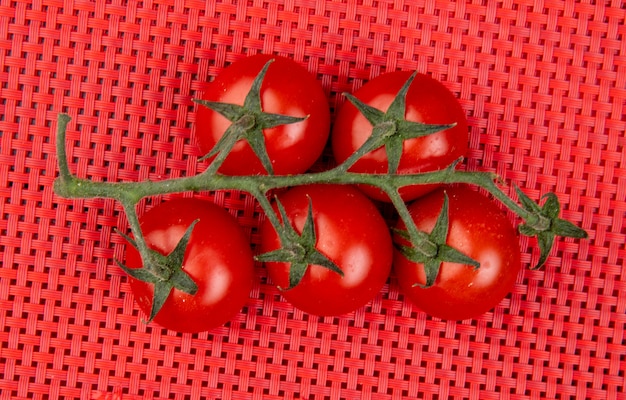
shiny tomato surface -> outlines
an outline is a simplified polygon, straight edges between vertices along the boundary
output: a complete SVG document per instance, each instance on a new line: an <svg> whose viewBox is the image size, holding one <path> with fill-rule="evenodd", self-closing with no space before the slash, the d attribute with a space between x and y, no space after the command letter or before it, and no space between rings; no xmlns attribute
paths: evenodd
<svg viewBox="0 0 626 400"><path fill-rule="evenodd" d="M427 124L457 124L453 127L427 136L405 140L397 173L404 174L426 172L442 169L467 154L469 137L466 115L456 98L442 83L426 75L417 74L408 90L406 97L405 120ZM352 103L346 101L340 109L334 122L331 139L334 156L337 162L341 163L350 157L372 134L373 126ZM383 74L369 81L352 94L366 104L382 111L387 111L397 94L413 73L409 71L398 71ZM388 169L387 153L383 146L364 155L351 167L350 171L368 173L386 173ZM405 201L414 199L434 189L438 185L414 185L401 188L400 193ZM388 201L387 195L378 189L368 186L361 186L363 190L374 199Z"/></svg>
<svg viewBox="0 0 626 400"><path fill-rule="evenodd" d="M183 270L191 277L199 288L194 296L177 289L173 289L163 306L154 319L156 323L166 328L180 332L197 332L206 331L222 325L238 313L248 300L254 279L254 267L253 256L248 239L235 218L222 208L209 201L193 198L181 198L163 202L148 211L140 217L141 227L146 241L149 247L165 255L172 252L190 225L196 220L183 260ZM137 303L146 315L150 315L154 290L154 285L129 277L130 286ZM133 246L127 246L126 263L129 268L140 268L143 264L139 253Z"/></svg>
<svg viewBox="0 0 626 400"><path fill-rule="evenodd" d="M439 189L417 200L410 205L409 209L418 229L427 232L432 231L443 204L445 191L449 199L449 229L446 243L480 263L480 267L476 269L472 266L448 262L443 262L433 286L426 288L422 287L426 282L424 265L410 261L396 248L394 255L394 269L400 288L406 297L420 309L435 317L452 320L461 320L476 317L492 309L512 291L521 267L521 257L517 233L508 218L492 200L480 193L466 186L455 186ZM402 245L408 245L407 241L395 235L393 240ZM399 221L397 228L401 230L405 229L405 225Z"/></svg>
<svg viewBox="0 0 626 400"><path fill-rule="evenodd" d="M327 142L330 129L330 113L328 100L319 81L297 62L280 56L260 54L240 59L222 70L209 85L202 95L204 100L242 105L256 77L269 60L274 60L269 66L260 91L262 112L307 118L302 121L264 129L265 145L275 174L280 175L303 173L311 167L320 156ZM232 123L221 114L199 104L198 108L195 134L202 154L208 154L221 138ZM228 175L254 175L267 173L261 162L248 143L240 139L221 166L219 172Z"/></svg>
<svg viewBox="0 0 626 400"><path fill-rule="evenodd" d="M279 200L284 207L291 224L301 233L306 220L310 199L312 206L314 223L317 241L316 248L336 264L343 272L344 276L319 265L309 265L300 283L291 289L287 289L290 283L289 279L290 263L276 262L267 262L266 266L272 282L282 289L281 293L285 299L296 307L308 313L322 316L346 314L363 306L376 296L387 281L391 269L392 255L392 245L389 230L379 211L371 201L357 189L351 186L333 185L308 185L293 188L279 196ZM261 253L278 249L281 245L279 237L271 224L266 219L261 228Z"/></svg>

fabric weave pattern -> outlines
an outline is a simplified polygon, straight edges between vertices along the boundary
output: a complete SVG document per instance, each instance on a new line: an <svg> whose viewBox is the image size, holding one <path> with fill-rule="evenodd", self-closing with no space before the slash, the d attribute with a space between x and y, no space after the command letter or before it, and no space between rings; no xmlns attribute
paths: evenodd
<svg viewBox="0 0 626 400"><path fill-rule="evenodd" d="M247 399L395 399L404 398L449 399L623 399L626 382L626 273L624 269L626 193L626 5L621 1L546 0L542 1L344 0L252 0L248 1L152 0L39 1L1 0L0 15L0 398ZM561 240L542 271L524 270L511 294L494 310L472 321L448 322L429 317L404 300L393 277L377 297L364 308L344 317L318 318L300 312L281 299L260 265L250 302L230 323L207 334L177 334L146 323L134 302L125 276L112 260L123 257L125 242L114 230L129 226L119 204L111 200L67 200L53 194L52 183L57 174L55 138L56 113L67 112L72 118L66 144L73 173L93 180L134 181L194 175L203 169L195 143L194 99L220 70L235 60L258 52L292 57L321 80L333 111L345 101L340 93L354 91L376 75L393 70L417 70L439 79L457 95L470 121L470 152L463 168L497 172L510 189L516 184L535 200L551 190L562 199L562 216L589 231L588 241ZM203 193L238 217L256 245L261 210L246 192ZM534 240L520 239L524 266L531 266L538 256ZM141 202L140 212L160 200Z"/></svg>

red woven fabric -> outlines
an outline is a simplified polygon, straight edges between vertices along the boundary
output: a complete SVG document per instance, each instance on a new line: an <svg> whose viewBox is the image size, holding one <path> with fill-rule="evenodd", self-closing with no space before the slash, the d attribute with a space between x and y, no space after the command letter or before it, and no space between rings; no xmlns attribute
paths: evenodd
<svg viewBox="0 0 626 400"><path fill-rule="evenodd" d="M197 0L121 1L0 0L0 387L0 399L52 398L195 399L328 399L468 398L473 399L625 399L626 345L624 335L626 319L625 223L626 201L626 5L621 1L502 1L394 0L325 1L299 0L203 1ZM57 112L72 115L67 145L73 172L95 180L132 181L190 175L198 172L192 98L227 64L246 55L262 52L290 56L318 76L334 110L343 100L339 93L352 90L385 71L408 69L431 74L457 94L471 124L471 151L464 167L499 172L509 188L516 183L535 199L552 190L562 199L564 217L589 230L589 241L561 241L543 270L521 273L514 291L496 309L475 320L456 323L434 320L404 301L393 278L369 306L341 318L317 318L294 310L267 281L262 266L248 305L227 326L199 335L177 334L143 322L124 275L112 260L124 257L124 242L113 230L128 228L120 205L110 200L65 200L54 195L52 185L57 172L54 140ZM238 216L256 244L260 210L246 193L206 194ZM523 261L527 268L538 258L534 241L522 239Z"/></svg>

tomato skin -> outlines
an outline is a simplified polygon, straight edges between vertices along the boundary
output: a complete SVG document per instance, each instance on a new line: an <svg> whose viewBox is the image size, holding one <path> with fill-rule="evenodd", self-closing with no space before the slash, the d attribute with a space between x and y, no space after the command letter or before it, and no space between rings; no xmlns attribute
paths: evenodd
<svg viewBox="0 0 626 400"><path fill-rule="evenodd" d="M416 283L423 285L426 281L423 264L411 262L396 248L394 252L394 269L400 289L409 300L426 313L438 318L450 320L462 320L477 317L492 309L511 292L521 268L521 259L517 233L508 218L492 200L466 186L453 186L439 189L413 202L408 208L419 230L430 232L434 226L443 204L444 191L448 194L450 226L446 243L482 264L478 269L465 265L443 262L441 268L433 286L426 288L412 285ZM406 241L395 234L394 242L408 245ZM396 227L403 230L406 226L400 221Z"/></svg>
<svg viewBox="0 0 626 400"><path fill-rule="evenodd" d="M278 197L283 205L292 224L298 232L302 232L309 206L308 196L312 200L313 216L317 240L316 248L336 264L344 272L344 277L324 267L316 265L309 266L301 282L293 288L280 291L284 298L294 306L310 314L321 316L334 316L349 313L365 305L377 295L388 279L393 255L391 238L388 227L375 205L357 189L351 186L317 184L294 187ZM265 262L269 277L279 288L288 288L290 263L276 262ZM261 226L261 252L265 253L280 248L280 240L269 220L265 220Z"/></svg>
<svg viewBox="0 0 626 400"><path fill-rule="evenodd" d="M315 163L323 151L328 139L330 128L330 113L328 100L319 82L301 65L290 59L273 55L258 54L237 61L222 70L208 86L203 95L204 100L214 101L242 105L250 89L255 78L269 60L274 59L268 70L261 87L261 104L264 112L300 117L309 117L303 121L264 130L267 151L276 175L298 174L306 171ZM232 123L218 113L200 105L197 112L196 135L198 144L203 155L211 150ZM227 175L246 175L267 174L265 169L247 142L240 140L234 147L218 171Z"/></svg>
<svg viewBox="0 0 626 400"><path fill-rule="evenodd" d="M405 140L397 173L404 174L435 171L446 167L467 154L469 143L467 119L464 111L455 97L442 83L426 75L417 74L407 93L405 119L409 121L430 124L447 124L456 123L455 127L423 137ZM372 125L351 102L346 101L340 109L334 122L331 139L335 160L339 163L343 162L362 146L372 132ZM409 71L397 71L383 74L369 81L352 94L365 103L382 111L387 110L401 88L413 73ZM381 147L366 154L349 169L353 172L374 173L385 173L389 170L385 148ZM414 185L401 188L400 193L404 201L409 201L433 190L439 185ZM378 189L370 186L359 186L365 193L376 200L389 201L388 196Z"/></svg>
<svg viewBox="0 0 626 400"><path fill-rule="evenodd" d="M183 261L183 268L198 286L197 294L191 295L174 288L165 303L154 319L156 323L168 329L180 332L202 332L221 326L239 312L249 298L254 279L254 265L253 256L248 239L234 217L225 210L211 202L195 198L178 198L161 203L148 211L139 218L144 237L149 247L163 254L169 254L175 247L193 221L199 219L198 223L194 226ZM146 315L150 315L154 290L153 285L128 276L129 282L137 304ZM143 264L139 253L133 246L127 246L126 263L129 268L140 268Z"/></svg>

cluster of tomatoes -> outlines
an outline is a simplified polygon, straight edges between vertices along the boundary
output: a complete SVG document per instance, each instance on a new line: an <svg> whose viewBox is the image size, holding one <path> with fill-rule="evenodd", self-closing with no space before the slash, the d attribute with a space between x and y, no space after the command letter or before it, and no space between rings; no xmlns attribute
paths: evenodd
<svg viewBox="0 0 626 400"><path fill-rule="evenodd" d="M312 214L316 250L338 266L342 273L322 265L306 265L294 286L291 262L265 261L269 278L288 302L305 312L323 316L349 313L365 305L379 293L392 272L404 296L422 310L435 317L459 320L477 316L493 308L510 292L520 269L520 252L517 234L509 219L491 199L466 186L416 185L404 187L400 192L418 229L426 233L434 230L445 200L448 206L447 244L480 263L479 268L459 263L442 262L433 285L427 288L424 265L408 259L400 249L408 244L405 236L399 234L405 227L401 220L393 228L381 214L379 206L390 199L377 187L331 184L299 185L280 192L273 204L279 218L299 232L306 230L307 218ZM337 165L349 159L372 135L374 117L396 124L385 113L411 75L409 71L384 73L365 84L351 95L368 106L364 112L348 101L338 110L332 123L327 99L320 82L292 60L276 56L257 55L240 60L225 68L209 85L204 97L207 101L242 105L255 79L268 60L273 59L260 87L260 101L264 113L302 118L296 122L262 128L267 156L276 175L306 174L330 142ZM254 256L249 240L233 217L224 209L208 201L196 198L181 198L163 202L140 217L142 231L147 245L163 254L172 252L189 226L197 220L185 252L183 270L197 283L198 291L192 295L174 288L154 320L163 327L182 332L205 331L221 325L231 319L248 300L254 279ZM425 124L456 124L437 133L404 141L397 169L398 174L426 172L445 168L468 152L468 128L464 112L453 94L439 82L427 76L417 74L406 93L404 119ZM221 140L233 122L213 109L200 106L196 118L195 134L201 151L207 155ZM255 176L268 172L249 142L240 139L232 148L219 168L219 174ZM366 153L353 164L348 171L373 174L388 173L389 163L385 146ZM266 219L260 227L259 254L272 253L283 246L274 225ZM129 277L136 301L147 314L151 310L154 290L151 284ZM129 268L141 268L142 261L138 251L129 245L125 262ZM264 124L261 119L251 123Z"/></svg>

